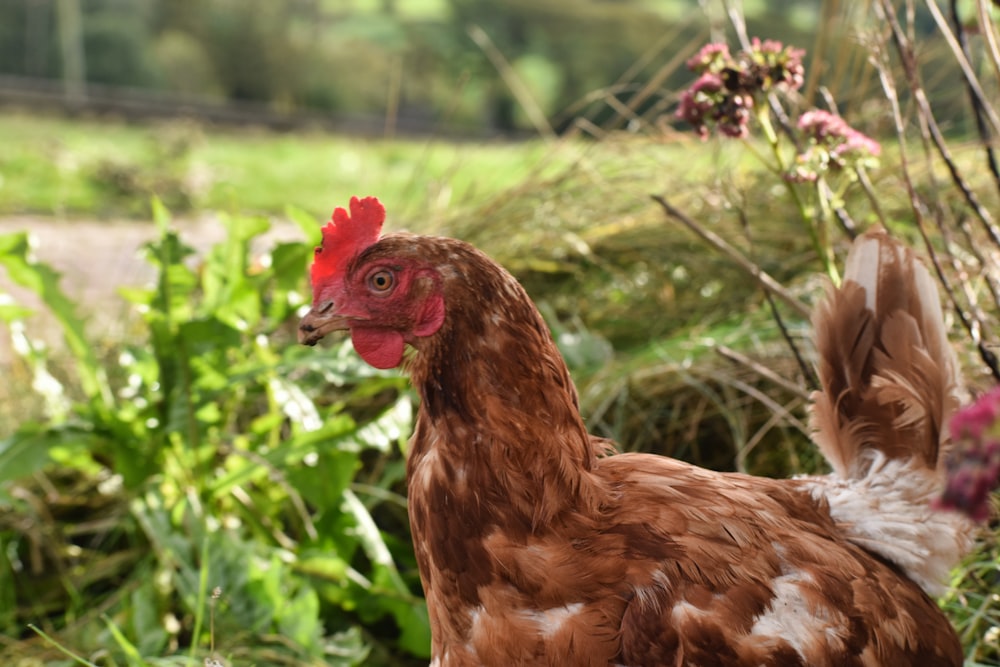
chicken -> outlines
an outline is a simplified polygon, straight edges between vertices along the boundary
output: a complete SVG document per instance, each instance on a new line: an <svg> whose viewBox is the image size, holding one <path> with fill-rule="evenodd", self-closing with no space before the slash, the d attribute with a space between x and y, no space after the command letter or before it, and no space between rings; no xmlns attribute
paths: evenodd
<svg viewBox="0 0 1000 667"><path fill-rule="evenodd" d="M576 389L543 319L516 279L481 252L459 240L397 233L380 237L385 209L371 196L334 212L312 266L313 306L300 323L299 341L312 345L331 331L348 330L359 356L377 368L406 368L421 400L407 464L409 519L432 631L432 666L509 665L611 666L694 665L756 666L761 665L962 665L962 652L956 634L931 597L970 542L972 525L956 513L933 512L929 502L941 489L940 463L947 442L942 426L956 404L960 377L946 337L935 283L913 253L881 231L861 236L849 256L843 288L831 290L814 315L822 390L813 397L815 440L835 471L830 475L777 480L707 470L654 454L616 453L611 442L589 435L579 413Z"/></svg>

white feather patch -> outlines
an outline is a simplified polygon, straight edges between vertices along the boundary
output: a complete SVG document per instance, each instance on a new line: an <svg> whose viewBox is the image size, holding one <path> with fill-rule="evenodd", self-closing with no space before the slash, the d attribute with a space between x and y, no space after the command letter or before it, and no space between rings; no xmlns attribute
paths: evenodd
<svg viewBox="0 0 1000 667"><path fill-rule="evenodd" d="M536 624L541 635L546 638L552 637L564 626L567 621L578 615L583 607L582 603L577 602L557 607L541 610L521 610L520 615Z"/></svg>
<svg viewBox="0 0 1000 667"><path fill-rule="evenodd" d="M846 261L844 276L844 280L851 280L860 284L865 291L866 297L866 307L877 313L877 289L882 250L883 246L878 237L861 236L853 245ZM894 250L891 246L884 246Z"/></svg>
<svg viewBox="0 0 1000 667"><path fill-rule="evenodd" d="M848 625L844 616L834 609L809 603L803 593L803 588L811 586L814 582L808 573L794 571L776 578L770 583L774 596L766 611L756 618L751 630L751 635L763 637L781 637L805 660L815 655L818 646L827 651L842 649L843 642L838 631Z"/></svg>
<svg viewBox="0 0 1000 667"><path fill-rule="evenodd" d="M911 460L889 459L880 452L868 450L857 464L862 471L865 462L869 463L865 472L850 480L833 475L801 478L814 498L827 500L832 517L846 538L862 548L885 557L903 569L907 575L931 596L938 596L945 591L944 582L950 570L971 547L974 527L968 520L956 513L937 511L931 507L932 499L940 492L941 486L936 477L920 464Z"/></svg>
<svg viewBox="0 0 1000 667"><path fill-rule="evenodd" d="M414 470L413 479L414 483L420 488L425 490L429 488L433 479L439 474L439 451L437 447L431 447L427 451L417 463Z"/></svg>

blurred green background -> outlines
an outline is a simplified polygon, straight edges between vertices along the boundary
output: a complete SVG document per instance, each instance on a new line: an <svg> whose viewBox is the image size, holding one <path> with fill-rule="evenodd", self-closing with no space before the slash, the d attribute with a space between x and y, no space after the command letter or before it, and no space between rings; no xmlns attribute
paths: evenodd
<svg viewBox="0 0 1000 667"><path fill-rule="evenodd" d="M108 85L210 103L232 102L277 113L316 112L340 118L373 117L383 124L426 130L437 126L464 133L508 132L533 128L530 118L492 59L501 57L517 76L548 123L560 130L582 114L598 121L611 110L592 95L619 81L609 92L625 99L635 92L633 84L660 69L664 56L707 36L705 15L698 2L681 0L552 0L492 2L481 0L123 0L11 0L0 6L0 75L61 82L72 95L85 96L87 89ZM742 6L753 32L764 25L774 38L805 45L820 20L820 2L752 2ZM682 73L673 72L673 84L680 85Z"/></svg>

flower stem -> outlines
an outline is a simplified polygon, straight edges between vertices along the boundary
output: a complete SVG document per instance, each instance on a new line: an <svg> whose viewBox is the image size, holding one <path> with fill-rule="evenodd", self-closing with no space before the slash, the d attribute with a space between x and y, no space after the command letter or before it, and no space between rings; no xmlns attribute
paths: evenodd
<svg viewBox="0 0 1000 667"><path fill-rule="evenodd" d="M841 280L835 264L835 260L826 222L830 214L828 202L820 195L820 212L818 216L812 213L795 184L783 177L788 173L788 165L781 151L778 136L771 122L769 108L759 104L755 109L758 122L770 147L783 182L792 199L807 230L814 248L827 274L835 286L839 286Z"/></svg>

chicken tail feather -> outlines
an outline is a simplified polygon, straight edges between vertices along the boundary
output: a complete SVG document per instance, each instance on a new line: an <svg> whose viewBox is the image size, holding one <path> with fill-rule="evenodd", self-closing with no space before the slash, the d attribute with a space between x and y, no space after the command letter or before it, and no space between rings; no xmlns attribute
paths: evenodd
<svg viewBox="0 0 1000 667"><path fill-rule="evenodd" d="M895 563L930 595L940 595L948 571L971 546L974 526L959 514L935 511L931 501L941 493L943 465L949 442L946 424L960 403L962 387L957 360L948 341L935 280L911 250L879 229L859 237L848 255L843 285L830 291L814 313L813 322L819 359L820 391L814 392L811 419L814 439L834 469L833 475L810 478L808 485L815 497L824 499L837 526L850 541Z"/></svg>
<svg viewBox="0 0 1000 667"><path fill-rule="evenodd" d="M831 290L815 311L812 322L818 351L821 389L813 394L811 422L815 440L837 476L846 479L864 478L874 458L911 459L919 467L936 471L945 446L947 420L959 404L961 386L958 363L948 341L935 280L911 250L879 228L858 237L849 254L842 286Z"/></svg>

